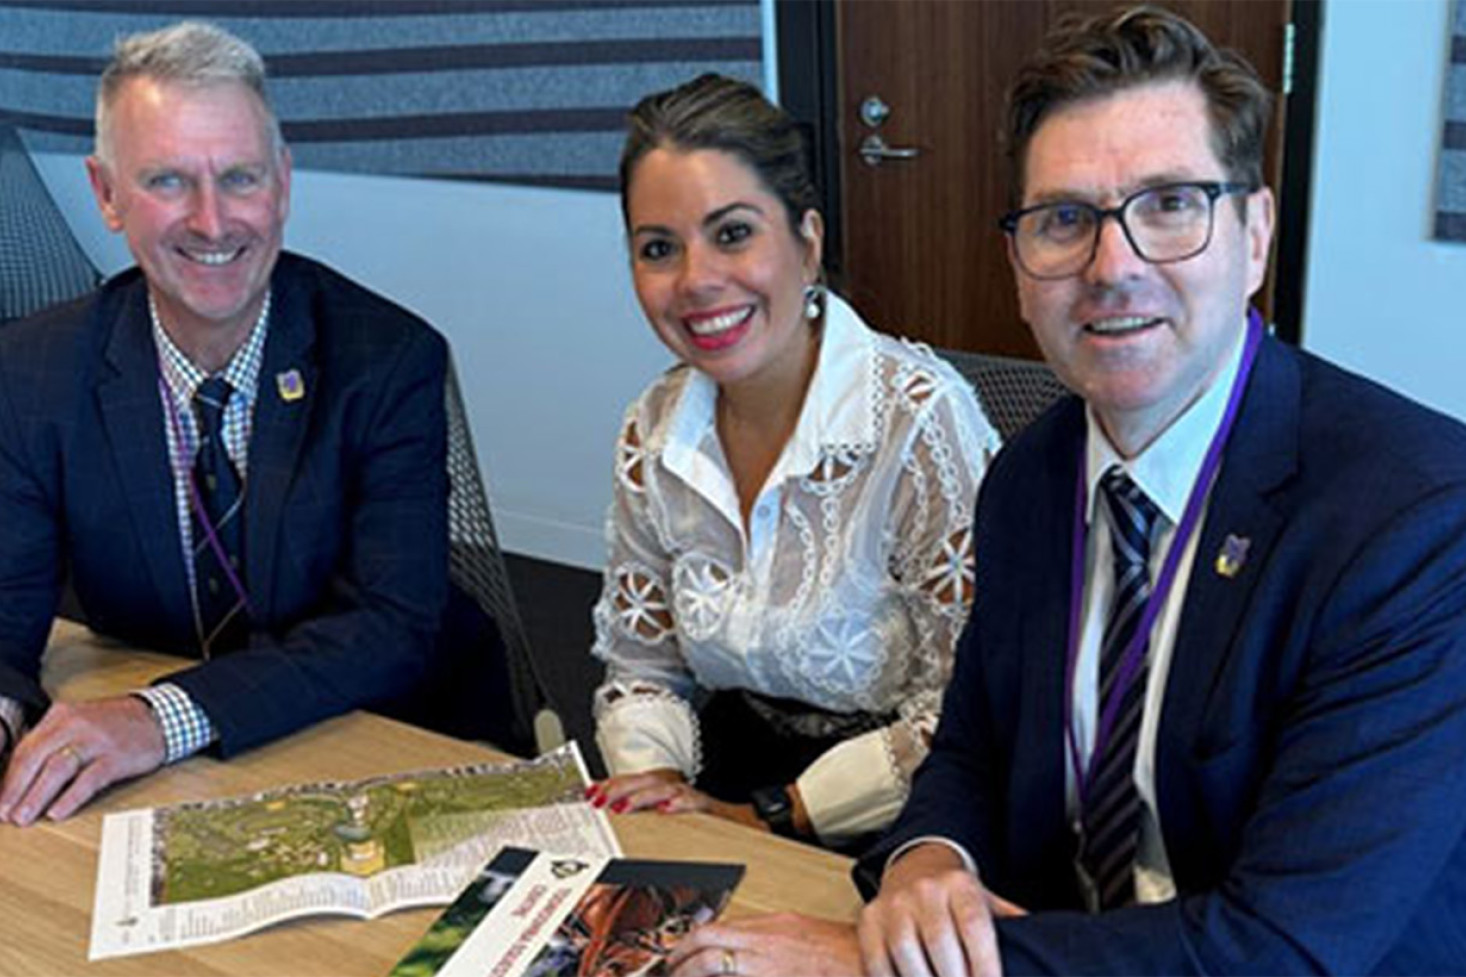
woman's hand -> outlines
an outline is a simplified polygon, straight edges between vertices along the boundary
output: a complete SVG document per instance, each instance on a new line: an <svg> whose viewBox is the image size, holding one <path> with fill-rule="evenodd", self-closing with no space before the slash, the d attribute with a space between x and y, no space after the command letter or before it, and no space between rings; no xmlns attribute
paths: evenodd
<svg viewBox="0 0 1466 977"><path fill-rule="evenodd" d="M604 807L617 814L641 810L652 810L669 814L696 812L707 813L762 830L768 830L767 826L756 814L751 804L735 804L721 801L698 790L688 783L679 771L664 768L633 774L615 776L591 785L586 790L586 799L596 807Z"/></svg>

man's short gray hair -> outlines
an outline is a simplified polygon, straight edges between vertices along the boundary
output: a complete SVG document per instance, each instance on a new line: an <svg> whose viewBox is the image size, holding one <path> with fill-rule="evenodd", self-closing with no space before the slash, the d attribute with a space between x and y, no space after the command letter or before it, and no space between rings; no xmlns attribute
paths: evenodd
<svg viewBox="0 0 1466 977"><path fill-rule="evenodd" d="M265 112L276 152L283 147L278 121L270 104L265 85L266 70L263 58L252 46L235 35L212 24L198 21L184 21L162 29L118 37L112 58L102 73L98 86L95 115L95 153L105 164L111 161L110 112L122 87L131 79L142 78L179 85L201 87L230 83L244 85L256 94Z"/></svg>

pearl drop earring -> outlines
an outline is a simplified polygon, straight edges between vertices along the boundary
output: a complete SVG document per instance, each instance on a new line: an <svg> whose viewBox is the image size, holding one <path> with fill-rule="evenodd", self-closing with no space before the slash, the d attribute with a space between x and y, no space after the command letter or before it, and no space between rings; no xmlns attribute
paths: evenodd
<svg viewBox="0 0 1466 977"><path fill-rule="evenodd" d="M803 294L803 315L808 320L814 320L820 317L823 310L826 288L821 284L815 283L805 287Z"/></svg>

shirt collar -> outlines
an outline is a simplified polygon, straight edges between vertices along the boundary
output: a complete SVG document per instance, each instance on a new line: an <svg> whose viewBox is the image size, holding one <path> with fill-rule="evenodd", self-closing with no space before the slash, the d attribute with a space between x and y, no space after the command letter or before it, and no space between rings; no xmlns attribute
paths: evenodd
<svg viewBox="0 0 1466 977"><path fill-rule="evenodd" d="M190 360L176 345L163 327L150 292L148 306L161 373L168 388L183 403L190 403L198 387L209 375ZM260 313L245 342L234 354L219 374L246 403L252 401L256 391L271 307L271 294L267 292Z"/></svg>
<svg viewBox="0 0 1466 977"><path fill-rule="evenodd" d="M832 292L828 295L818 358L796 427L769 480L812 472L827 451L849 449L873 450L876 442L875 393L872 388L877 383L874 335L850 306ZM698 451L706 438L715 436L716 382L695 368L690 372L666 430L666 441L662 448L664 462L674 471L690 460L687 456Z"/></svg>
<svg viewBox="0 0 1466 977"><path fill-rule="evenodd" d="M1099 480L1112 466L1119 466L1158 508L1172 527L1179 523L1213 437L1221 424L1232 387L1240 367L1246 328L1238 332L1225 365L1208 389L1138 456L1125 460L1110 442L1092 408L1086 408L1087 445L1086 452L1087 519L1092 523L1097 502Z"/></svg>

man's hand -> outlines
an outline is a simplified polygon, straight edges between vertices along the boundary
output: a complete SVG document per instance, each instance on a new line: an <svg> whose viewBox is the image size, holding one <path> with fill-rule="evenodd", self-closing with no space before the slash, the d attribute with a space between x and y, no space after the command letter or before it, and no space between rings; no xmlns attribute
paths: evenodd
<svg viewBox="0 0 1466 977"><path fill-rule="evenodd" d="M158 769L166 756L162 730L149 705L130 695L90 701L53 704L39 724L23 736L13 753L0 786L0 820L23 826L44 815L56 821L68 817L108 785Z"/></svg>
<svg viewBox="0 0 1466 977"><path fill-rule="evenodd" d="M778 977L797 975L804 977L845 977L862 974L859 950L853 926L794 913L741 919L735 922L700 926L673 949L667 964L676 977L698 977L702 975L746 975Z"/></svg>
<svg viewBox="0 0 1466 977"><path fill-rule="evenodd" d="M966 974L1001 977L1002 969L992 917L1021 914L1023 910L987 892L979 880L966 869L957 853L944 844L926 843L909 850L886 869L878 896L862 910L858 928L859 944L865 970L874 977L898 974L908 977L959 977Z"/></svg>

